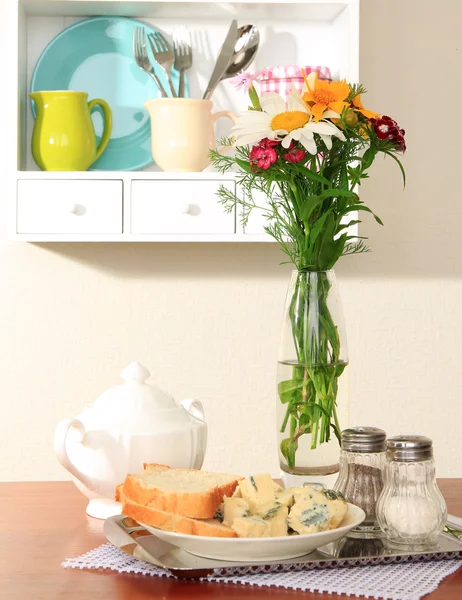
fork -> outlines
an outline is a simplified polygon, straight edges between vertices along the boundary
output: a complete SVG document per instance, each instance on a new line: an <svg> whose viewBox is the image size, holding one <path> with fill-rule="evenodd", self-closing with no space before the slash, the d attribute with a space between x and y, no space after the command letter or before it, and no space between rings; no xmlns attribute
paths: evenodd
<svg viewBox="0 0 462 600"><path fill-rule="evenodd" d="M180 73L178 95L180 97L184 97L185 71L191 68L193 60L192 53L191 40L188 28L185 26L181 26L173 30L174 64L174 68Z"/></svg>
<svg viewBox="0 0 462 600"><path fill-rule="evenodd" d="M168 96L164 88L156 74L147 54L146 41L146 34L144 28L141 26L136 26L133 31L133 52L137 65L154 79L161 93L162 97L168 97Z"/></svg>
<svg viewBox="0 0 462 600"><path fill-rule="evenodd" d="M166 73L170 89L173 97L177 97L171 77L171 71L174 61L174 56L173 51L164 37L158 32L148 34L148 39L150 43L153 55L156 61Z"/></svg>

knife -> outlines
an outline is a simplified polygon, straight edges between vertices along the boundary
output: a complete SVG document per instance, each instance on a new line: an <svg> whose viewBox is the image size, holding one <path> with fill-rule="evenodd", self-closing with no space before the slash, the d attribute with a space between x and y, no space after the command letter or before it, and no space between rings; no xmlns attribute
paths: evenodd
<svg viewBox="0 0 462 600"><path fill-rule="evenodd" d="M233 20L230 27L215 64L215 66L206 89L203 96L203 99L210 99L216 87L220 81L227 68L233 53L238 36L237 20Z"/></svg>
<svg viewBox="0 0 462 600"><path fill-rule="evenodd" d="M137 540L141 537L151 535L134 521L133 524L128 522L129 518L117 518L111 517L104 521L103 531L107 539L122 551L130 555L161 568L165 568L163 564L143 548Z"/></svg>
<svg viewBox="0 0 462 600"><path fill-rule="evenodd" d="M125 553L168 571L176 577L183 579L195 579L214 575L214 566L221 566L219 562L194 556L180 550L174 546L157 538L142 527L135 520L120 515L116 515L105 520L104 525L104 533L107 539ZM171 551L181 552L176 559L168 556ZM217 564L207 568L209 562ZM183 553L186 558L181 558ZM167 564L163 559L167 559ZM206 563L204 567L201 563Z"/></svg>
<svg viewBox="0 0 462 600"><path fill-rule="evenodd" d="M453 537L462 543L462 529L459 527L462 527L462 518L449 514L448 513L447 522L444 528L443 532Z"/></svg>

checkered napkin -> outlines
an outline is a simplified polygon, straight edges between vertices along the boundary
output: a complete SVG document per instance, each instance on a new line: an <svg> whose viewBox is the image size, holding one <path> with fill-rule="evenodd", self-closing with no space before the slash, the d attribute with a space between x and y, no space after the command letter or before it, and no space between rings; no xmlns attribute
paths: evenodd
<svg viewBox="0 0 462 600"><path fill-rule="evenodd" d="M260 84L262 93L273 92L278 93L285 98L289 95L293 87L301 94L304 81L302 72L302 67L295 65L289 65L287 66L273 66L257 72L255 78ZM305 66L303 69L306 75L317 71L319 79L331 80L331 73L329 68L325 66Z"/></svg>

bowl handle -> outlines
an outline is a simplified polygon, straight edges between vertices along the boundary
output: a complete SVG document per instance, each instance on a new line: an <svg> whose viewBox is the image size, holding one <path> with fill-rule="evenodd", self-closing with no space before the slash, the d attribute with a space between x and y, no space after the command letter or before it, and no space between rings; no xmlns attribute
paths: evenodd
<svg viewBox="0 0 462 600"><path fill-rule="evenodd" d="M80 444L82 443L85 432L84 426L80 420L76 419L63 419L58 424L55 430L54 439L54 451L59 461L66 470L83 484L89 491L97 491L94 483L90 478L86 476L73 464L68 455L66 448L66 441L68 432L71 427L75 427L80 432L81 436Z"/></svg>

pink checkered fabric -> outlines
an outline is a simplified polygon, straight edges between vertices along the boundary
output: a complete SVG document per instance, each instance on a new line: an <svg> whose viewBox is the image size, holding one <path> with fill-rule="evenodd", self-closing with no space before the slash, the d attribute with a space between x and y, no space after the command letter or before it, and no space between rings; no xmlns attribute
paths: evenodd
<svg viewBox="0 0 462 600"><path fill-rule="evenodd" d="M279 93L282 97L286 99L294 87L301 94L304 81L302 71L302 67L307 75L313 72L317 72L319 79L323 79L331 81L331 73L329 68L325 66L309 66L301 67L297 65L290 65L286 66L275 66L264 69L256 73L255 79L261 84L261 93L274 92Z"/></svg>

